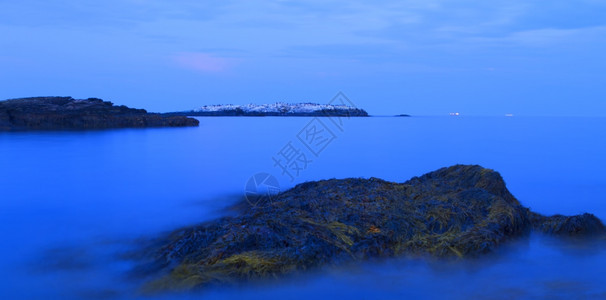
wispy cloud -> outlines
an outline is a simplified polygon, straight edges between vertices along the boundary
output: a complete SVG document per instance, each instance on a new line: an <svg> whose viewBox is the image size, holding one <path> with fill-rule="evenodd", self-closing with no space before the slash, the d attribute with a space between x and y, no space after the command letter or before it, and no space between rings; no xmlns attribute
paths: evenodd
<svg viewBox="0 0 606 300"><path fill-rule="evenodd" d="M600 38L606 34L606 26L571 29L560 29L550 28L531 30L526 30L514 32L504 36L496 37L474 37L462 40L473 45L485 47L524 47L549 48L557 46L561 49L566 49L568 45L573 47L587 43L600 44Z"/></svg>
<svg viewBox="0 0 606 300"><path fill-rule="evenodd" d="M511 41L519 44L533 46L549 46L557 44L574 42L575 41L580 42L584 40L596 40L596 38L603 37L606 32L606 27L602 26L595 27L572 29L556 29L550 28L517 32L510 36Z"/></svg>

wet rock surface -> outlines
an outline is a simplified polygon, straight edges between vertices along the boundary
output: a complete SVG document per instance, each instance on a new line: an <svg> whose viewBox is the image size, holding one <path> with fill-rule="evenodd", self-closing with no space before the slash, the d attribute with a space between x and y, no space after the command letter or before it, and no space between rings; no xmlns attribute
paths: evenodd
<svg viewBox="0 0 606 300"><path fill-rule="evenodd" d="M134 109L123 106L116 106L110 102L95 98L79 100L69 97L32 97L0 101L0 131L46 130L95 129L119 128L154 127L169 127L198 126L199 122L195 119L179 116L169 116L149 113L142 109Z"/></svg>
<svg viewBox="0 0 606 300"><path fill-rule="evenodd" d="M601 221L591 214L568 217L560 216L547 217L527 210L507 189L505 183L497 172L474 165L456 165L435 171L402 183L396 183L374 178L366 179L335 179L303 183L255 206L248 206L237 217L227 217L195 226L178 230L154 242L142 252L141 271L156 278L145 287L149 291L192 289L213 284L280 276L329 264L379 257L392 257L400 255L429 255L439 257L472 257L490 252L506 241L522 236L534 229L550 234L574 236L604 235L605 229Z"/></svg>
<svg viewBox="0 0 606 300"><path fill-rule="evenodd" d="M602 222L596 217L593 214L585 213L581 215L570 216L556 215L547 217L532 212L531 218L534 228L539 231L548 234L563 236L589 236L604 233L605 228Z"/></svg>

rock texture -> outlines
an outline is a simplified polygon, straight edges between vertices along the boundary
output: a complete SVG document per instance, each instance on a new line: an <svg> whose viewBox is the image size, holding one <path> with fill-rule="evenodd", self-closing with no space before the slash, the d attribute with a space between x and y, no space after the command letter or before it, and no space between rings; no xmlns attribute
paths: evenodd
<svg viewBox="0 0 606 300"><path fill-rule="evenodd" d="M142 109L134 109L123 106L116 106L109 102L94 98L79 100L68 97L32 97L0 101L0 131L39 130L95 129L138 127L168 127L197 126L199 122L194 119L181 116L166 116L158 114L152 114Z"/></svg>
<svg viewBox="0 0 606 300"><path fill-rule="evenodd" d="M604 235L605 229L601 221L591 214L569 217L557 216L547 217L529 211L509 192L499 173L474 165L456 165L413 178L405 183L396 183L374 178L360 179L326 180L301 184L253 207L247 207L240 216L224 218L204 224L175 231L147 249L146 256L149 260L144 269L153 274L166 274L147 285L149 290L182 289L200 287L210 284L277 276L318 267L326 264L377 257L390 257L406 254L445 257L471 257L490 252L508 240L521 236L534 229L557 235Z"/></svg>

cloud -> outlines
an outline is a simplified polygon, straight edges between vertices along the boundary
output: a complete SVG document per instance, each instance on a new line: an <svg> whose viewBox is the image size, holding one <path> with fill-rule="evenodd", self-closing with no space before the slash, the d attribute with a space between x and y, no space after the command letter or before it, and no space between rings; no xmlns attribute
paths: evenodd
<svg viewBox="0 0 606 300"><path fill-rule="evenodd" d="M208 53L196 52L181 52L174 55L173 58L174 62L179 66L186 69L203 72L210 73L221 73L226 71L230 69L234 65L234 61L230 59L226 58L218 57Z"/></svg>
<svg viewBox="0 0 606 300"><path fill-rule="evenodd" d="M525 45L534 46L550 46L556 44L586 41L599 41L600 37L603 37L606 30L605 25L596 27L573 29L555 29L551 28L518 32L511 35L510 39L514 42Z"/></svg>
<svg viewBox="0 0 606 300"><path fill-rule="evenodd" d="M582 45L590 44L595 45L603 45L601 38L606 32L606 26L572 29L557 29L551 28L517 31L501 37L475 37L462 40L468 43L476 46L491 47L526 47L545 48L552 49L556 46L561 50L578 47Z"/></svg>

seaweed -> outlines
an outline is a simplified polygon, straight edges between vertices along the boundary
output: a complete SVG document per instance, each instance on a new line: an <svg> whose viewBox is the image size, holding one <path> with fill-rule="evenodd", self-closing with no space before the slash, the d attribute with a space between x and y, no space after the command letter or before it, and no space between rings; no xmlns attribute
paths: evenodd
<svg viewBox="0 0 606 300"><path fill-rule="evenodd" d="M505 183L498 172L475 165L456 165L435 171L402 183L390 182L375 178L365 179L354 178L325 180L300 184L278 195L269 203L244 208L239 216L225 218L175 231L145 254L156 268L141 268L150 271L157 278L146 285L146 291L179 290L205 287L214 284L228 284L236 282L274 278L327 265L378 257L392 257L400 255L425 255L456 259L478 256L495 250L499 245L534 230L556 235L582 235L605 234L604 225L595 216L588 214L570 217L558 216L546 217L526 209L507 189Z"/></svg>

